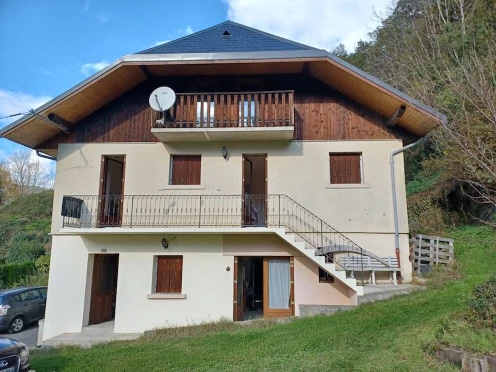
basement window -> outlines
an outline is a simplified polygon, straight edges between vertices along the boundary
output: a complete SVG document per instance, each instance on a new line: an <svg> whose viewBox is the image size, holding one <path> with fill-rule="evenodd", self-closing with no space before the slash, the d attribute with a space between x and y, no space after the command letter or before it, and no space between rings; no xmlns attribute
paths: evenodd
<svg viewBox="0 0 496 372"><path fill-rule="evenodd" d="M157 272L155 293L168 293L181 294L182 292L183 256L157 256Z"/></svg>
<svg viewBox="0 0 496 372"><path fill-rule="evenodd" d="M319 266L319 283L334 283L334 277L321 268Z"/></svg>

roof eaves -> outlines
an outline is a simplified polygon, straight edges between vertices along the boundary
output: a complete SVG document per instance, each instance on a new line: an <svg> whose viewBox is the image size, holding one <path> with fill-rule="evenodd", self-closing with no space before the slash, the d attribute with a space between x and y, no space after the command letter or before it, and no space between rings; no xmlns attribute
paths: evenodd
<svg viewBox="0 0 496 372"><path fill-rule="evenodd" d="M238 52L204 53L166 54L137 54L127 55L122 57L110 65L96 73L62 94L36 109L34 112L39 113L95 80L121 64L126 63L155 62L190 61L203 62L228 60L264 60L305 59L328 58L341 66L379 86L409 103L434 116L441 120L443 124L447 124L447 117L430 107L413 98L384 82L324 50L316 49L309 50L274 51L252 52ZM34 116L29 114L0 129L0 138L9 131Z"/></svg>
<svg viewBox="0 0 496 372"><path fill-rule="evenodd" d="M227 52L205 53L188 53L166 54L137 54L127 55L123 57L123 62L159 62L188 61L196 61L200 62L219 61L252 60L267 60L278 59L282 60L287 59L310 58L323 58L327 57L327 51L316 49L314 50L301 50L279 51L242 52Z"/></svg>
<svg viewBox="0 0 496 372"><path fill-rule="evenodd" d="M386 83L372 75L335 56L330 53L326 52L328 58L354 73L359 75L384 89L406 101L412 105L417 107L440 119L443 125L447 125L447 117L433 108L421 102L401 91Z"/></svg>
<svg viewBox="0 0 496 372"><path fill-rule="evenodd" d="M117 66L122 63L124 57L121 58L84 80L79 83L73 87L34 110L35 113L38 114L73 93L105 74ZM34 116L33 114L28 114L8 125L0 129L0 137L4 137L4 134L19 125L23 123Z"/></svg>

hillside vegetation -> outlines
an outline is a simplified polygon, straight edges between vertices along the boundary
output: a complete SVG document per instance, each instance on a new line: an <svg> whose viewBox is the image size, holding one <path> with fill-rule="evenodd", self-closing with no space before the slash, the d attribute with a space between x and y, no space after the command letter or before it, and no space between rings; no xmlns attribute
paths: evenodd
<svg viewBox="0 0 496 372"><path fill-rule="evenodd" d="M333 53L446 115L448 121L429 134L431 141L405 153L405 168L407 180L411 184L407 187L410 231L435 234L450 225L473 222L474 218L496 228L496 10L496 0L461 1L457 0L434 1L430 0L398 0L392 2L389 10L377 16L380 22L379 26L369 34L370 40L360 41L355 51L349 54L341 44Z"/></svg>
<svg viewBox="0 0 496 372"><path fill-rule="evenodd" d="M28 257L22 256L18 253L25 252L43 253L50 250L51 240L49 235L50 229L53 198L53 191L50 190L20 197L10 203L0 207L0 258L5 262L19 262L26 261Z"/></svg>

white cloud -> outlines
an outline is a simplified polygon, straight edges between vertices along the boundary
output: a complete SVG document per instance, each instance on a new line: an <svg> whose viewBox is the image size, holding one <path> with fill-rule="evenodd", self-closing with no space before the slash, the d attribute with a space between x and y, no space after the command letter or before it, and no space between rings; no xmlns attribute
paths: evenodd
<svg viewBox="0 0 496 372"><path fill-rule="evenodd" d="M88 76L104 68L110 64L107 60L102 60L102 61L94 63L86 63L81 66L80 71L82 73L87 76Z"/></svg>
<svg viewBox="0 0 496 372"><path fill-rule="evenodd" d="M191 34L194 33L193 28L189 25L183 28L181 27L172 31L172 32L168 34L168 39L166 40L161 41L157 41L150 45L149 47L154 47L168 42Z"/></svg>
<svg viewBox="0 0 496 372"><path fill-rule="evenodd" d="M85 0L83 10L85 12L89 10L90 0Z"/></svg>
<svg viewBox="0 0 496 372"><path fill-rule="evenodd" d="M315 47L330 50L340 43L344 44L348 51L353 50L359 40L367 38L367 34L378 24L373 19L374 9L379 12L383 11L387 6L391 4L392 0L272 0L224 0L228 7L228 19L292 40Z"/></svg>
<svg viewBox="0 0 496 372"><path fill-rule="evenodd" d="M97 19L103 23L105 23L110 19L110 15L107 13L102 12L97 14L96 15Z"/></svg>
<svg viewBox="0 0 496 372"><path fill-rule="evenodd" d="M150 46L151 47L153 47L161 45L170 41L172 40L165 40L163 41L157 41Z"/></svg>
<svg viewBox="0 0 496 372"><path fill-rule="evenodd" d="M0 88L0 117L3 117L19 113L25 113L32 109L37 108L53 98L49 96L34 96L30 94L19 92L14 92ZM1 127L22 117L21 115L17 116L4 119L0 119L0 127Z"/></svg>

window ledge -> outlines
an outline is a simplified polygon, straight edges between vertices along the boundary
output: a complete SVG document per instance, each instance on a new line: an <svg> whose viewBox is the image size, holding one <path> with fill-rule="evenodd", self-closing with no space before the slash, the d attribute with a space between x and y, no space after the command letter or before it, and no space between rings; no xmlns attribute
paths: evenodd
<svg viewBox="0 0 496 372"><path fill-rule="evenodd" d="M193 190L206 189L206 186L204 185L167 185L159 190L159 191L170 190Z"/></svg>
<svg viewBox="0 0 496 372"><path fill-rule="evenodd" d="M328 184L324 187L327 189L355 189L366 188L370 188L370 184L366 183L362 184Z"/></svg>
<svg viewBox="0 0 496 372"><path fill-rule="evenodd" d="M186 294L176 293L153 293L151 294L147 294L147 298L150 299L186 299Z"/></svg>

